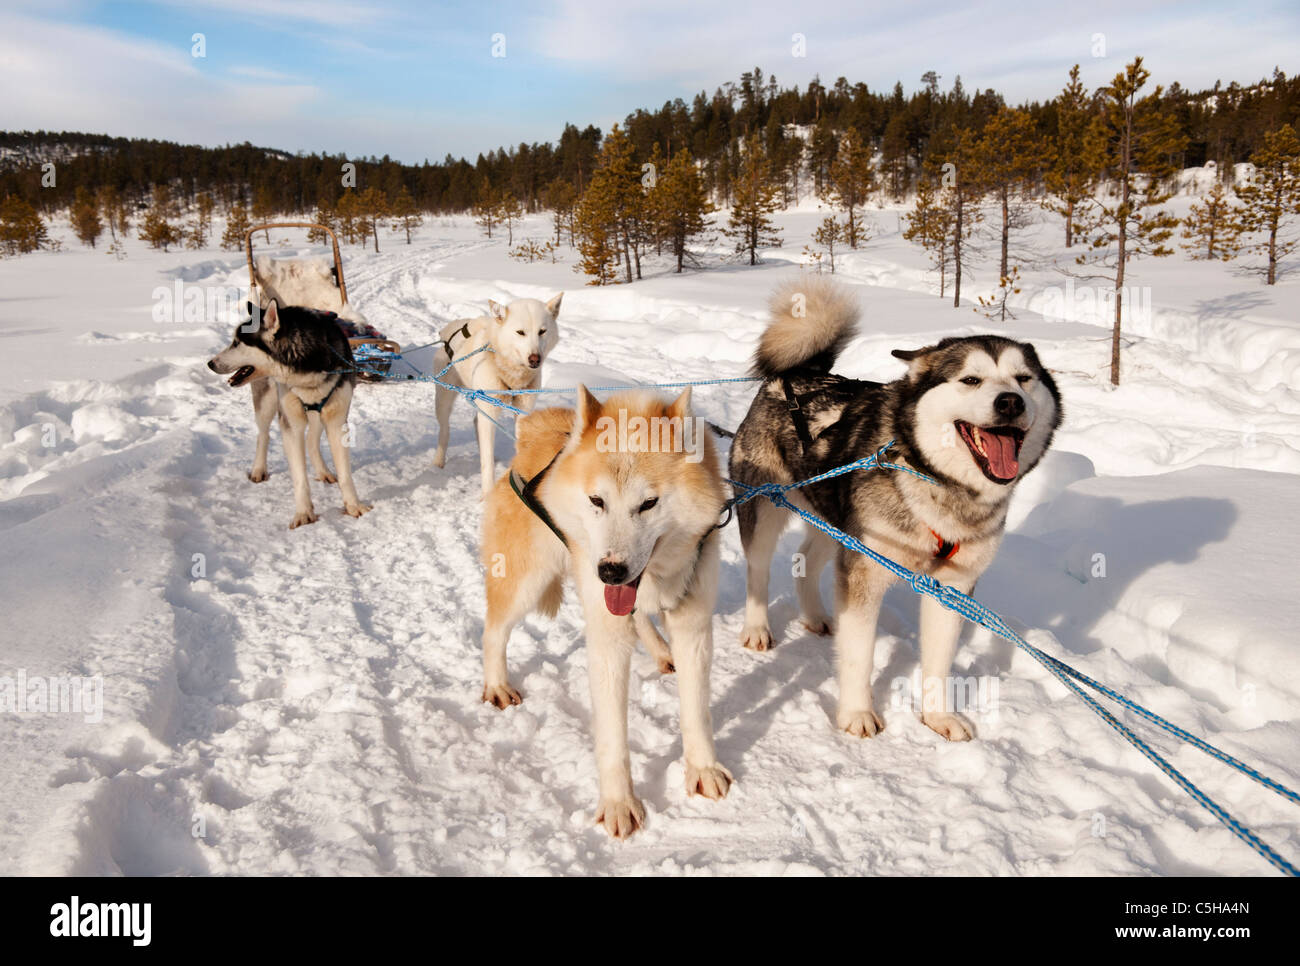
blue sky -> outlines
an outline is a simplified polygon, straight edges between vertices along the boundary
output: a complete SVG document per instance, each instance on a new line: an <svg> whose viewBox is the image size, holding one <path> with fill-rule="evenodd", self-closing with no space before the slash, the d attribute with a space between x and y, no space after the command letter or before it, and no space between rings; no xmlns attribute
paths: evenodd
<svg viewBox="0 0 1300 966"><path fill-rule="evenodd" d="M937 70L944 88L959 74L968 91L992 86L1013 101L1051 98L1077 61L1089 87L1104 84L1135 54L1143 54L1156 82L1208 87L1215 79L1255 81L1279 66L1290 75L1300 70L1300 5L1293 2L1082 2L1062 5L928 1L925 5L753 0L722 5L690 0L647 0L411 3L380 0L200 0L196 2L105 3L86 0L7 0L0 14L0 129L66 129L214 144L243 141L290 150L343 152L351 156L389 155L407 162L476 155L501 145L556 140L565 121L608 127L634 109L710 91L755 65L800 88L816 73L829 85L839 75L885 90L899 79L910 93L926 70ZM194 33L205 34L206 57L191 56ZM505 57L492 57L493 34L505 35ZM806 55L795 56L792 36L804 35ZM1104 56L1094 56L1096 34L1104 34Z"/></svg>

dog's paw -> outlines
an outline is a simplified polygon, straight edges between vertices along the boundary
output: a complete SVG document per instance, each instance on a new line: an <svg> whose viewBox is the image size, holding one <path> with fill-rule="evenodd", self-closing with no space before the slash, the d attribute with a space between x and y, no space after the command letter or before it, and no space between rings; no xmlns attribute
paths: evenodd
<svg viewBox="0 0 1300 966"><path fill-rule="evenodd" d="M328 484L336 484L338 481L337 477L332 473L327 470L319 473L315 478L319 481Z"/></svg>
<svg viewBox="0 0 1300 966"><path fill-rule="evenodd" d="M871 738L884 729L884 721L873 709L850 711L842 709L837 713L837 724L839 728L855 736L863 738Z"/></svg>
<svg viewBox="0 0 1300 966"><path fill-rule="evenodd" d="M626 838L645 825L645 810L643 804L634 795L626 798L614 800L601 800L595 818L595 824L603 824L607 832L614 838Z"/></svg>
<svg viewBox="0 0 1300 966"><path fill-rule="evenodd" d="M313 511L296 514L289 526L291 530L299 527L317 522L319 518L317 514Z"/></svg>
<svg viewBox="0 0 1300 966"><path fill-rule="evenodd" d="M434 466L440 469L445 467L445 453L440 452L435 455L433 462Z"/></svg>
<svg viewBox="0 0 1300 966"><path fill-rule="evenodd" d="M741 633L741 643L747 649L761 652L769 650L774 646L770 628L765 626L746 626Z"/></svg>
<svg viewBox="0 0 1300 966"><path fill-rule="evenodd" d="M343 512L352 517L358 518L372 510L374 506L367 504L358 503L354 504L344 504Z"/></svg>
<svg viewBox="0 0 1300 966"><path fill-rule="evenodd" d="M522 703L522 694L508 683L501 685L485 685L482 695L482 701L491 704L499 710L503 710L512 705L518 705Z"/></svg>
<svg viewBox="0 0 1300 966"><path fill-rule="evenodd" d="M719 763L715 762L703 768L696 768L688 763L685 767L685 787L688 795L700 795L713 800L719 800L725 797L735 780L727 768Z"/></svg>
<svg viewBox="0 0 1300 966"><path fill-rule="evenodd" d="M924 712L922 716L922 722L937 733L951 741L970 741L973 737L973 728L959 716L950 712Z"/></svg>
<svg viewBox="0 0 1300 966"><path fill-rule="evenodd" d="M804 616L800 621L806 629L813 634L819 636L831 636L833 632L832 624L829 618L824 616Z"/></svg>
<svg viewBox="0 0 1300 966"><path fill-rule="evenodd" d="M263 482L269 478L269 472L264 468L255 468L247 474L249 480L254 483L258 483Z"/></svg>

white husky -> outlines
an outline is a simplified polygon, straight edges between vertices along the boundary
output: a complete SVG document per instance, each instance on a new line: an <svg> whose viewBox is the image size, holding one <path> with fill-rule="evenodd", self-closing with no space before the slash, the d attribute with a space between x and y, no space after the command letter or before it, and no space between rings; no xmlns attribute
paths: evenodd
<svg viewBox="0 0 1300 966"><path fill-rule="evenodd" d="M443 378L449 384L489 391L537 389L540 385L541 365L560 339L556 320L563 297L562 293L545 303L535 299L518 299L505 306L489 300L490 314L476 319L455 321L440 332L445 344L435 358L435 371L441 371L450 362L455 363ZM495 480L494 446L496 430L492 419L500 420L510 411L477 401L476 429L480 453L482 493L489 493ZM434 464L444 467L450 432L450 414L458 393L440 386L436 390L436 413L440 432ZM515 397L503 393L493 397L528 412L533 409L537 396L529 392Z"/></svg>

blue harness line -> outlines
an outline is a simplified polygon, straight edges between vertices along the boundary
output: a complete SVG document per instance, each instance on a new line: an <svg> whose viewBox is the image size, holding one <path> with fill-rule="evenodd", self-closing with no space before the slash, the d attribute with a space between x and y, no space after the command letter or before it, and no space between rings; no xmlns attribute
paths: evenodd
<svg viewBox="0 0 1300 966"><path fill-rule="evenodd" d="M743 491L730 505L737 505L761 495L791 511L850 550L861 553L907 583L918 593L933 597L946 608L987 629L1030 654L1107 723L1246 844L1281 871L1290 876L1300 876L1300 869L1288 862L1218 804L1081 688L1080 683L1107 697L1168 732L1295 803L1300 804L1300 794L1089 677L1031 645L1007 625L1002 618L972 597L925 574L917 573L889 559L819 517L792 504L785 495L788 491L858 469L884 468L901 470L934 483L932 479L900 464L883 462L884 452L894 444L892 440L872 456L836 468L809 479L788 484L767 483L754 486L734 481L728 481Z"/></svg>

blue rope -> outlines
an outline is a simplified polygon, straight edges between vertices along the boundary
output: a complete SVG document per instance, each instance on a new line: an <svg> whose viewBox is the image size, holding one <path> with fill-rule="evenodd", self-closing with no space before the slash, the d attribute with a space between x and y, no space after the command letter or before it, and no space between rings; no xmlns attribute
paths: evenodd
<svg viewBox="0 0 1300 966"><path fill-rule="evenodd" d="M933 480L907 467L883 462L883 454L895 441L890 441L872 456L796 483L751 485L734 481L727 481L745 491L728 504L733 506L761 495L791 511L850 550L861 553L907 583L918 593L933 597L946 608L987 629L1029 653L1105 721L1233 833L1283 873L1300 877L1300 869L1289 863L1196 786L1149 745L1118 720L1080 687L1080 683L1119 703L1169 733L1230 766L1295 803L1300 803L1300 794L1253 769L1246 764L1031 645L1007 625L1003 619L970 596L925 574L917 573L889 559L815 515L792 504L785 496L788 491L858 469L879 468L902 469L922 479Z"/></svg>

